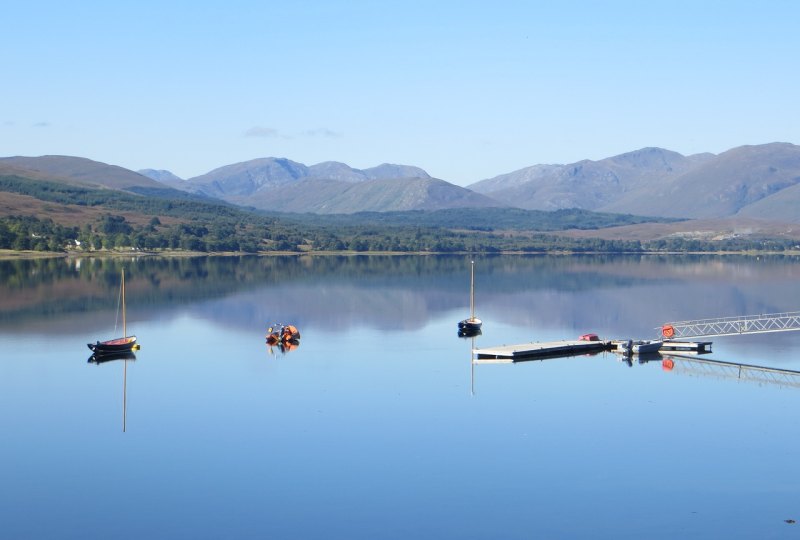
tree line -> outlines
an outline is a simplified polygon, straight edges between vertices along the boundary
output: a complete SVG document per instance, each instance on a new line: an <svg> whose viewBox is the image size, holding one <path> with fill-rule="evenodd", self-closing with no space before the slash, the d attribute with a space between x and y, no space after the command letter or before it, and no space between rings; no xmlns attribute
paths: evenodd
<svg viewBox="0 0 800 540"><path fill-rule="evenodd" d="M70 227L61 225L48 218L41 219L30 216L9 216L0 218L0 249L60 252L73 251L80 252L104 250L137 250L146 251L179 250L213 253L218 252L366 252L495 253L507 252L538 253L559 251L605 253L765 251L779 252L796 248L796 242L789 239L755 239L735 238L711 242L693 239L673 238L646 242L596 239L575 239L549 234L515 235L483 232L453 231L441 228L373 226L369 227L302 227L270 220L257 223L218 218L206 223L181 223L166 225L155 215L146 225L132 224L122 215L105 214L88 224Z"/></svg>
<svg viewBox="0 0 800 540"><path fill-rule="evenodd" d="M795 240L738 238L715 241L675 238L647 242L597 239L577 239L558 236L557 231L572 228L591 229L649 221L674 221L625 215L595 213L578 209L542 212L513 209L461 209L382 213L371 212L336 216L271 214L251 210L167 188L134 193L0 174L0 190L27 195L48 203L84 207L102 208L106 212L75 227L56 223L52 219L13 215L0 217L0 249L54 251L140 250L146 251L177 250L204 252L377 252L494 253L509 252L532 253L563 251L604 253L764 251L783 251L797 248ZM137 224L127 220L123 212L137 217Z"/></svg>

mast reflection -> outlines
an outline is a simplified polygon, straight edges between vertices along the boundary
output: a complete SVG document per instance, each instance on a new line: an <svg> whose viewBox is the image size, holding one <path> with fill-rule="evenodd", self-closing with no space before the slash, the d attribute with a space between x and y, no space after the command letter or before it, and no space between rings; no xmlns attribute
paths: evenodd
<svg viewBox="0 0 800 540"><path fill-rule="evenodd" d="M469 349L470 357L470 396L475 396L475 371L474 367L475 365L474 352L476 349L476 338L482 334L481 328L459 328L458 333L458 337L465 340L469 340L470 345Z"/></svg>
<svg viewBox="0 0 800 540"><path fill-rule="evenodd" d="M105 364L112 361L123 360L123 401L122 406L123 418L122 431L126 433L127 401L127 367L128 361L135 361L136 357L134 353L130 351L126 352L105 354L94 354L88 358L88 362L97 365Z"/></svg>

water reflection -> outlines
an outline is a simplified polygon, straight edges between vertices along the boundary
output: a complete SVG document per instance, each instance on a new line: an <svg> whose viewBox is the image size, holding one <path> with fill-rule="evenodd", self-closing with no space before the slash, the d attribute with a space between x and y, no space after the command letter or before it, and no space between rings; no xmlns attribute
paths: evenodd
<svg viewBox="0 0 800 540"><path fill-rule="evenodd" d="M464 361L480 345L559 340L593 332L606 337L648 336L661 322L731 314L794 312L800 306L799 265L791 259L512 256L476 260L481 286L476 298L485 324L481 335L456 339L454 323L467 310L465 257L329 258L295 257L125 261L130 317L149 348L147 358L85 363L85 339L114 319L119 261L72 260L4 266L0 280L0 408L6 468L3 480L4 533L12 538L109 537L124 529L137 538L157 529L163 537L253 537L409 536L542 537L710 537L764 537L795 510L799 490L786 482L800 474L790 449L799 442L784 413L800 406L800 393L675 375L697 366L671 354L672 368L656 360L620 367L613 353L490 367ZM798 370L799 334L715 338L715 357L738 362L736 378L755 357ZM268 358L263 331L273 321L293 323L303 332L303 347ZM122 429L127 430L127 368L132 370L136 437L118 434L119 387L122 383ZM632 514L627 501L670 501L668 513L662 505L642 505ZM57 342L60 350L81 351L65 362L46 344ZM92 459L73 459L86 454L86 441L92 441ZM665 452L688 459L652 460ZM147 513L139 512L143 493L148 495ZM319 520L297 520L312 510ZM476 513L474 493L485 494Z"/></svg>
<svg viewBox="0 0 800 540"><path fill-rule="evenodd" d="M723 379L729 379L788 387L800 388L800 371L781 369L760 365L746 364L696 357L669 355L662 358L661 365L664 372Z"/></svg>
<svg viewBox="0 0 800 540"><path fill-rule="evenodd" d="M271 357L276 354L276 351L281 354L285 354L295 350L299 347L300 343L298 340L291 340L289 341L282 341L271 343L268 341L266 344L268 353Z"/></svg>
<svg viewBox="0 0 800 540"><path fill-rule="evenodd" d="M470 356L472 389L474 395L474 370L476 365L485 364L497 364L534 363L538 361L549 361L581 357L593 357L606 358L611 354L617 362L628 367L651 365L658 366L665 373L675 373L685 375L751 382L782 387L800 388L800 371L777 368L770 366L726 361L703 357L711 352L707 352L681 354L654 352L632 355L602 352L596 352L584 354L557 354L518 359L506 358L478 358L474 354Z"/></svg>
<svg viewBox="0 0 800 540"><path fill-rule="evenodd" d="M24 331L62 333L101 326L115 308L114 300L122 264L126 265L129 318L133 321L162 317L169 318L186 313L232 328L247 328L283 317L305 328L343 331L360 325L385 330L412 330L448 314L463 312L468 303L463 291L468 289L470 276L464 272L468 256L297 256L275 257L244 256L240 257L135 258L127 260L82 258L0 261L0 326ZM610 335L652 336L653 330L665 321L795 311L800 307L800 266L796 257L680 256L485 256L476 263L476 279L482 284L474 301L481 306L482 319L523 328L564 328Z"/></svg>
<svg viewBox="0 0 800 540"><path fill-rule="evenodd" d="M126 433L127 427L127 365L129 361L136 361L136 356L132 351L123 352L104 354L95 354L89 357L88 362L96 365L100 365L121 360L123 364L123 379L122 402L122 431Z"/></svg>
<svg viewBox="0 0 800 540"><path fill-rule="evenodd" d="M88 363L92 363L97 365L102 364L108 362L120 360L130 360L135 361L136 357L133 352L127 351L129 352L125 352L106 354L94 354L89 357Z"/></svg>
<svg viewBox="0 0 800 540"><path fill-rule="evenodd" d="M456 335L460 338L473 338L482 335L482 331L479 327L478 329L465 327L466 328L459 328Z"/></svg>
<svg viewBox="0 0 800 540"><path fill-rule="evenodd" d="M657 362L661 363L668 356L662 356L662 353L658 352L649 352L635 355L627 354L619 354L618 361L623 364L629 367L632 367L637 364L642 365L651 362ZM708 354L710 351L699 353L692 353L695 354Z"/></svg>

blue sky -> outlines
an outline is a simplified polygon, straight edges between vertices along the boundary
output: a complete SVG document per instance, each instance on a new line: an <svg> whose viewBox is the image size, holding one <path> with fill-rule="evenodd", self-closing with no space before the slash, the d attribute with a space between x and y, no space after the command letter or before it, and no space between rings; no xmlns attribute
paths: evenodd
<svg viewBox="0 0 800 540"><path fill-rule="evenodd" d="M42 2L33 0L4 6L1 40L3 82L0 86L0 156L59 154L80 156L132 169L165 168L186 179L228 164L261 157L284 157L309 165L333 159L361 169L387 163L418 165L434 176L461 186L538 163L569 163L583 159L600 159L651 145L686 153L720 152L745 144L800 141L800 4L788 1L525 2L311 1Z"/></svg>

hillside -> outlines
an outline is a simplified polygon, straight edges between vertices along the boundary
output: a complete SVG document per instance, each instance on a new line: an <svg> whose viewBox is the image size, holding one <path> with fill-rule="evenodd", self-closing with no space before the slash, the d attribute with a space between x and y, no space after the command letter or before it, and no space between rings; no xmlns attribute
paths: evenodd
<svg viewBox="0 0 800 540"><path fill-rule="evenodd" d="M763 218L763 216L770 216L772 220L796 223L800 223L800 184L795 184L769 196L763 198L741 209L736 215L743 217Z"/></svg>
<svg viewBox="0 0 800 540"><path fill-rule="evenodd" d="M233 203L250 206L258 209L300 213L343 214L367 211L381 212L417 210L437 210L447 208L480 208L505 206L487 197L437 179L421 178L365 180L357 183L311 178L281 189L262 189L253 194L225 198Z"/></svg>
<svg viewBox="0 0 800 540"><path fill-rule="evenodd" d="M659 148L648 148L597 161L585 160L567 165L534 166L473 184L470 188L507 204L530 209L550 210L576 207L595 211L696 219L742 216L782 221L800 222L800 211L793 204L798 201L798 190L788 189L800 182L800 147L786 143L773 143L763 145L738 147L718 155L706 154L687 156Z"/></svg>
<svg viewBox="0 0 800 540"><path fill-rule="evenodd" d="M121 167L107 164L80 157L50 155L38 157L12 157L0 158L0 172L11 174L24 172L26 175L46 179L57 179L67 182L98 186L128 191L137 189L142 190L152 189L157 190L163 189L163 184L145 176Z"/></svg>
<svg viewBox="0 0 800 540"><path fill-rule="evenodd" d="M424 170L415 167L385 164L369 169L359 170L338 162L325 162L310 166L283 158L261 158L220 167L203 175L188 179L185 184L186 189L224 199L228 197L249 196L261 191L281 189L286 186L293 186L307 180L326 180L351 183L394 178L430 178Z"/></svg>
<svg viewBox="0 0 800 540"><path fill-rule="evenodd" d="M584 160L568 165L538 165L477 183L472 191L432 177L417 167L386 164L362 170L331 161L309 166L283 158L263 158L226 166L186 181L164 170L149 169L138 172L78 157L56 156L0 158L0 216L53 220L57 225L114 230L113 215L132 225L126 237L113 236L111 243L147 242L151 245L180 245L211 250L236 244L251 249L341 249L352 244L358 249L416 249L425 244L446 251L480 245L498 249L528 249L521 235L572 230L571 237L646 242L668 239L671 248L681 249L674 239L732 242L741 247L741 239L796 238L800 212L800 147L785 142L739 147L723 153L688 156L658 148L647 148L598 161ZM416 229L426 227L427 240L420 243ZM703 225L695 227L688 219L704 219ZM20 223L14 222L15 235L21 234ZM231 245L229 236L242 241ZM337 218L350 215L354 220Z"/></svg>
<svg viewBox="0 0 800 540"><path fill-rule="evenodd" d="M575 208L599 212L692 219L742 217L787 222L800 222L800 212L796 211L800 191L789 189L800 181L800 147L785 142L739 147L717 155L704 153L687 156L661 148L645 148L599 160L583 160L570 164L539 164L477 182L465 189L431 177L417 167L385 164L371 169L358 170L339 162L327 162L309 166L283 158L263 158L226 166L186 181L164 179L167 185L237 204L270 211L329 214L476 207L502 207L549 211Z"/></svg>
<svg viewBox="0 0 800 540"><path fill-rule="evenodd" d="M585 160L567 165L539 165L473 184L469 188L509 204L528 209L551 210L567 208L598 209L616 201L625 194L653 188L668 178L689 170L703 158L688 158L675 152L657 148L647 148L598 161Z"/></svg>
<svg viewBox="0 0 800 540"><path fill-rule="evenodd" d="M613 212L636 204L647 213L675 217L689 217L702 219L730 217L738 215L782 221L800 221L800 205L790 205L800 201L797 190L788 190L800 182L800 147L789 144L776 143L768 145L739 147L720 154L649 190L628 194L613 203L599 207L605 211Z"/></svg>
<svg viewBox="0 0 800 540"><path fill-rule="evenodd" d="M72 251L120 250L126 252L177 250L200 252L319 252L348 250L355 252L385 251L404 252L544 252L549 250L612 251L643 249L639 243L561 238L536 232L613 226L650 221L630 216L567 212L533 214L528 211L492 207L493 203L472 192L435 179L365 180L357 183L314 179L304 180L334 190L328 195L320 188L316 202L321 210L344 212L351 198L384 209L427 205L428 209L409 212L373 212L369 214L270 214L153 184L134 172L131 176L105 164L78 159L65 162L79 165L78 170L67 168L64 173L85 179L81 181L42 172L43 167L26 171L9 163L1 165L7 172L0 172L0 249L65 252ZM463 206L456 213L435 209L431 202L444 206L455 203ZM125 186L123 190L107 186L103 182ZM287 196L284 208L292 202ZM108 180L109 173L119 174ZM140 185L130 186L131 179ZM35 159L25 165L36 165Z"/></svg>

